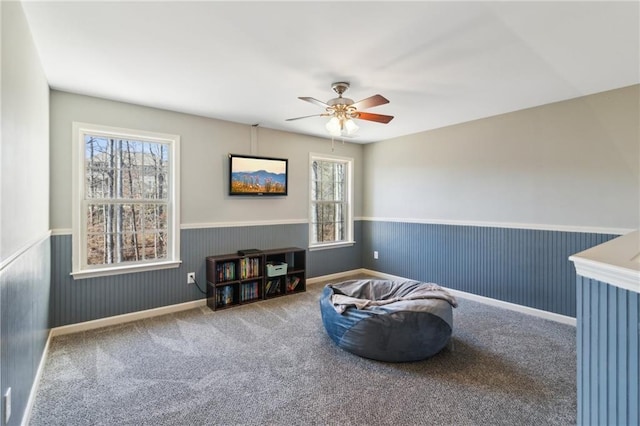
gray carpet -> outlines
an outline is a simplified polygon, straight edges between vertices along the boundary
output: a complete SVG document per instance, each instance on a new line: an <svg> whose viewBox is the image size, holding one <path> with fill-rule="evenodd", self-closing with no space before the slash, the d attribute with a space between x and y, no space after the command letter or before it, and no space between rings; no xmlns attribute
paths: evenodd
<svg viewBox="0 0 640 426"><path fill-rule="evenodd" d="M305 293L215 312L202 308L53 339L31 417L30 425L249 425L256 424L337 425L567 425L576 423L576 381L575 328L462 299L454 314L454 332L450 346L434 357L421 362L401 364L384 363L360 358L336 347L323 330L318 303L322 285L315 284Z"/></svg>

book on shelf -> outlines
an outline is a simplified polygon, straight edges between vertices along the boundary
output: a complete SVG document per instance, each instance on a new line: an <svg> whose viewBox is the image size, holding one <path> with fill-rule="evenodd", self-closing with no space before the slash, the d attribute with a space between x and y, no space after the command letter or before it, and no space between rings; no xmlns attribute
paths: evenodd
<svg viewBox="0 0 640 426"><path fill-rule="evenodd" d="M259 290L258 282L251 282L249 283L243 283L241 287L241 300L244 301L251 300L259 298Z"/></svg>
<svg viewBox="0 0 640 426"><path fill-rule="evenodd" d="M240 261L240 278L243 279L256 277L260 275L260 258L241 258Z"/></svg>
<svg viewBox="0 0 640 426"><path fill-rule="evenodd" d="M288 281L287 288L288 291L294 291L300 281L300 278L296 276L294 276L287 280Z"/></svg>
<svg viewBox="0 0 640 426"><path fill-rule="evenodd" d="M271 295L279 293L280 285L280 279L275 279L271 280L268 280L266 284L265 285L265 294L267 295Z"/></svg>
<svg viewBox="0 0 640 426"><path fill-rule="evenodd" d="M216 289L216 305L221 307L233 304L233 286L225 286Z"/></svg>
<svg viewBox="0 0 640 426"><path fill-rule="evenodd" d="M235 280L235 262L225 262L220 264L216 265L216 270L218 281L219 282Z"/></svg>

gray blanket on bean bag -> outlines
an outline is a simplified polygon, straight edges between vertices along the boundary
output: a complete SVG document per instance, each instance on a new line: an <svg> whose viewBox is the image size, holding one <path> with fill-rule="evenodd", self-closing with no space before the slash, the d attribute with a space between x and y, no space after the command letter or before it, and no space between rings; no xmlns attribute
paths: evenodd
<svg viewBox="0 0 640 426"><path fill-rule="evenodd" d="M334 293L331 299L334 308L338 313L342 313L350 306L354 306L358 309L364 309L368 307L385 305L398 302L423 299L441 299L447 301L453 307L457 307L457 302L454 296L438 285L433 283L423 283L412 281L397 282L391 281L354 280L342 283L338 290L334 289Z"/></svg>

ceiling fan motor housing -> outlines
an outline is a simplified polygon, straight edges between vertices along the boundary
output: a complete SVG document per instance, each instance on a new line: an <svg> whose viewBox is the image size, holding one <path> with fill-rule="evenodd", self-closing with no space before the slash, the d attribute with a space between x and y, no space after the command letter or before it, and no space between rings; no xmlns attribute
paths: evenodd
<svg viewBox="0 0 640 426"><path fill-rule="evenodd" d="M347 82L336 82L332 84L332 89L338 94L337 98L330 99L327 103L329 106L343 105L347 106L352 104L355 102L351 99L347 98L343 98L342 95L351 85Z"/></svg>
<svg viewBox="0 0 640 426"><path fill-rule="evenodd" d="M332 88L340 97L350 86L351 85L347 82L336 82L332 84Z"/></svg>
<svg viewBox="0 0 640 426"><path fill-rule="evenodd" d="M327 104L331 106L343 105L347 106L353 104L354 102L353 100L348 98L338 97L339 98L335 98L328 100Z"/></svg>

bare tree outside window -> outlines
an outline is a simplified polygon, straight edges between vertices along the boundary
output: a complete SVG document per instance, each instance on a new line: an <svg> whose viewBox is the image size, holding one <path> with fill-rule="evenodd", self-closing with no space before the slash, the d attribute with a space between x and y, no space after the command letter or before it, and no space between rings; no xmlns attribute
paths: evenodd
<svg viewBox="0 0 640 426"><path fill-rule="evenodd" d="M85 188L83 210L86 217L86 265L104 265L167 259L169 191L167 187L169 168L169 144L140 140L134 140L85 134Z"/></svg>
<svg viewBox="0 0 640 426"><path fill-rule="evenodd" d="M348 178L348 172L349 162L329 159L312 159L311 164L311 243L316 244L338 242L343 242L349 239L349 219Z"/></svg>

